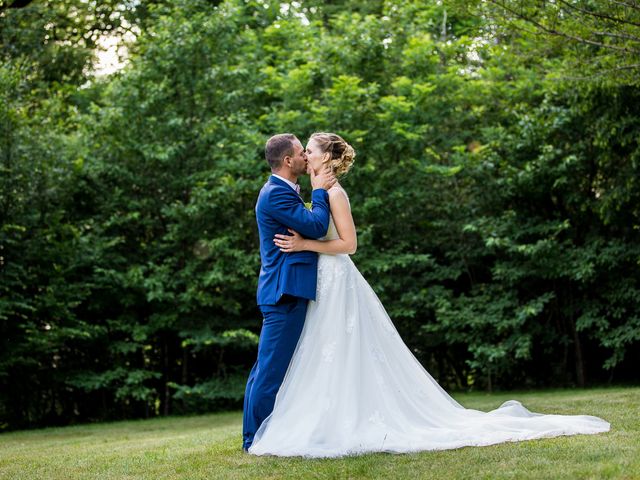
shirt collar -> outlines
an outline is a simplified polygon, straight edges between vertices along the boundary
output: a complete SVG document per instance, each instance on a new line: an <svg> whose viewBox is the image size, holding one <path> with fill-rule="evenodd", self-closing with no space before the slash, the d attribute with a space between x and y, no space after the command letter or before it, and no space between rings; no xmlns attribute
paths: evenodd
<svg viewBox="0 0 640 480"><path fill-rule="evenodd" d="M283 181L291 187L294 191L298 192L298 189L297 184L294 183L287 179L282 177L282 176L272 173L272 176L276 177L281 180Z"/></svg>

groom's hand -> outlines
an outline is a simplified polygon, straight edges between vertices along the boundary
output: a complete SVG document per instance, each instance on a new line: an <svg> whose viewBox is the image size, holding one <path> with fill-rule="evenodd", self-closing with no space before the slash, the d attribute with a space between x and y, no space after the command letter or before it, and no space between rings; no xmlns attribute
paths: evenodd
<svg viewBox="0 0 640 480"><path fill-rule="evenodd" d="M328 167L324 167L317 175L311 168L310 171L310 176L311 184L313 189L321 189L328 190L334 185L336 181L336 176L330 171L332 170Z"/></svg>

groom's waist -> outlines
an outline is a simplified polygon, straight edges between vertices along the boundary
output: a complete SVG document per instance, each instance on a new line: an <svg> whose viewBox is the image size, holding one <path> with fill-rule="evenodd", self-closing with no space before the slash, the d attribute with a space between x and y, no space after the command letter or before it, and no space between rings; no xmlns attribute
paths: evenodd
<svg viewBox="0 0 640 480"><path fill-rule="evenodd" d="M316 265L318 257L317 253L313 252L303 251L305 252L298 252L286 254L283 261L283 265L289 265L297 263L310 263Z"/></svg>
<svg viewBox="0 0 640 480"><path fill-rule="evenodd" d="M258 299L258 304L273 304L277 303L282 295L288 295L310 299L314 299L317 279L317 255L313 255L291 256L287 259L283 259L280 265L276 267L263 266L260 272L257 295Z"/></svg>
<svg viewBox="0 0 640 480"><path fill-rule="evenodd" d="M317 253L313 252L304 251L300 252L287 253L275 255L271 252L267 253L263 252L261 256L261 275L263 271L274 271L279 269L288 267L290 265L300 263L305 263L316 264L318 256Z"/></svg>

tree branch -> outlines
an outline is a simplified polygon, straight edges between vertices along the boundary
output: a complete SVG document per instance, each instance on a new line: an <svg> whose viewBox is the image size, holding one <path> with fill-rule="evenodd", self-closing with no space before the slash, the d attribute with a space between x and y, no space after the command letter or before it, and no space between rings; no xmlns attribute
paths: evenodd
<svg viewBox="0 0 640 480"><path fill-rule="evenodd" d="M622 1L613 0L609 0L609 2L617 5L630 8L635 10L639 10L640 12L640 4L635 3L630 3Z"/></svg>
<svg viewBox="0 0 640 480"><path fill-rule="evenodd" d="M632 22L632 21L610 16L605 14L595 12L575 6L565 0L556 0L560 3L567 6L567 7L584 14L589 15L619 23L623 23L632 25L640 27L640 23Z"/></svg>
<svg viewBox="0 0 640 480"><path fill-rule="evenodd" d="M640 54L640 50L621 47L591 40L585 38L570 34L554 29L545 26L539 22L516 11L502 3L493 0L489 0L489 2L505 10L515 16L534 25L540 29L552 35L559 36L583 43L607 49L629 53Z"/></svg>
<svg viewBox="0 0 640 480"><path fill-rule="evenodd" d="M19 8L23 8L29 5L34 0L16 0L9 4L5 4L3 1L0 5L0 10L4 10L8 8L12 8L15 9Z"/></svg>
<svg viewBox="0 0 640 480"><path fill-rule="evenodd" d="M640 41L640 37L638 37L634 35L628 34L615 33L607 32L601 32L597 31L592 33L596 34L595 35L626 39L634 41Z"/></svg>
<svg viewBox="0 0 640 480"><path fill-rule="evenodd" d="M614 72L627 70L640 69L640 63L638 64L628 65L607 69L597 72L592 75L584 76L565 76L561 78L557 78L553 80L560 81L568 80L575 81L575 80L582 81L591 81L600 78L609 73Z"/></svg>

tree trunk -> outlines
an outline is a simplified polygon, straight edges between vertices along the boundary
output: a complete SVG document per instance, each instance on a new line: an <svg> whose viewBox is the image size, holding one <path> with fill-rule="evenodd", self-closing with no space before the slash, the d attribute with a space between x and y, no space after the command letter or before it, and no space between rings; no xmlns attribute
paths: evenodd
<svg viewBox="0 0 640 480"><path fill-rule="evenodd" d="M583 357L582 349L580 339L577 331L575 327L575 323L573 319L570 320L572 329L574 344L575 355L575 359L576 379L579 387L584 388L585 386L585 373Z"/></svg>
<svg viewBox="0 0 640 480"><path fill-rule="evenodd" d="M163 414L164 416L168 416L170 411L170 404L169 406L170 399L169 378L169 359L168 344L167 340L166 335L163 335L163 359L164 381L164 391Z"/></svg>
<svg viewBox="0 0 640 480"><path fill-rule="evenodd" d="M188 354L187 347L184 347L183 350L182 366L181 379L181 384L186 385L188 381Z"/></svg>

